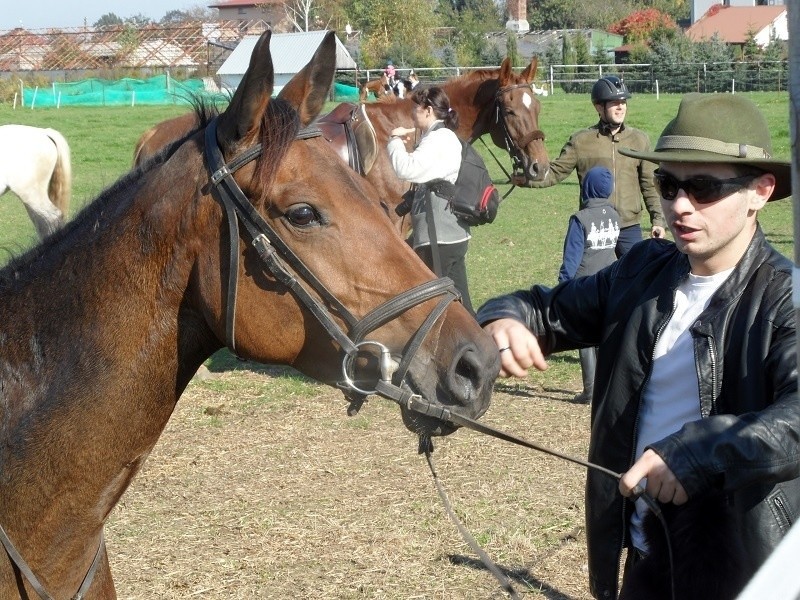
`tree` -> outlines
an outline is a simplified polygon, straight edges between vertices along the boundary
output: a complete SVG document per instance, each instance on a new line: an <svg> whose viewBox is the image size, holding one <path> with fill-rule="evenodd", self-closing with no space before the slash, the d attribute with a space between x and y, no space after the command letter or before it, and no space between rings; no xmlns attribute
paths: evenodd
<svg viewBox="0 0 800 600"><path fill-rule="evenodd" d="M433 5L427 0L350 0L347 10L352 19L353 26L363 32L361 44L361 54L366 66L373 68L385 64L386 60L392 59L396 66L403 66L416 62L419 56L428 56L432 50L431 29L438 25L438 20L433 10Z"/></svg>
<svg viewBox="0 0 800 600"><path fill-rule="evenodd" d="M114 13L108 13L101 16L93 25L94 28L103 29L101 28L115 27L123 25L123 20Z"/></svg>
<svg viewBox="0 0 800 600"><path fill-rule="evenodd" d="M521 59L518 51L516 35L508 31L506 42L506 55L509 59L510 62L513 67L517 67L521 66Z"/></svg>
<svg viewBox="0 0 800 600"><path fill-rule="evenodd" d="M451 27L454 32L450 42L460 65L496 65L499 52L495 44L489 42L486 33L503 29L503 17L493 0L439 0L436 11L443 26Z"/></svg>
<svg viewBox="0 0 800 600"><path fill-rule="evenodd" d="M289 21L297 31L309 31L309 27L314 21L315 6L314 0L290 0L285 3L284 6L286 16Z"/></svg>
<svg viewBox="0 0 800 600"><path fill-rule="evenodd" d="M695 55L698 62L704 63L704 87L701 91L707 92L716 91L729 91L732 75L733 51L716 33L710 39L695 43Z"/></svg>
<svg viewBox="0 0 800 600"><path fill-rule="evenodd" d="M163 25L177 24L182 23L199 21L206 22L215 20L217 16L217 10L209 9L200 6L196 6L185 10L170 10L160 19L159 23Z"/></svg>
<svg viewBox="0 0 800 600"><path fill-rule="evenodd" d="M136 28L140 28L153 23L151 19L141 14L137 14L130 17L124 18L124 24L132 26Z"/></svg>
<svg viewBox="0 0 800 600"><path fill-rule="evenodd" d="M633 44L639 42L644 42L653 37L656 32L662 29L666 29L677 30L677 25L670 16L655 9L647 9L636 11L620 21L609 26L607 31L623 36L626 44Z"/></svg>
<svg viewBox="0 0 800 600"><path fill-rule="evenodd" d="M695 61L695 48L693 42L686 36L679 32L671 32L662 31L657 33L651 42L651 49L648 55L644 56L638 62L648 62L652 64L654 79L658 82L660 91L665 92L684 92L687 87L687 76L692 76L687 70L686 65Z"/></svg>
<svg viewBox="0 0 800 600"><path fill-rule="evenodd" d="M528 19L532 29L572 29L581 28L604 29L610 24L623 18L634 10L632 6L632 0L604 0L600 2L587 2L583 0L527 0L527 11Z"/></svg>
<svg viewBox="0 0 800 600"><path fill-rule="evenodd" d="M579 32L575 37L575 64L580 65L592 65L592 58L586 36L582 33Z"/></svg>

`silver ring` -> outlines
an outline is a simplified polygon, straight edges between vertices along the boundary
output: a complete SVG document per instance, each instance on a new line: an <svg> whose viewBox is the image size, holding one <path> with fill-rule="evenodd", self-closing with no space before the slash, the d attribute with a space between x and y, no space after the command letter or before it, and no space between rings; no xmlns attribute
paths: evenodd
<svg viewBox="0 0 800 600"><path fill-rule="evenodd" d="M507 346L503 348L501 348L499 349L499 353L501 353L510 350L510 348L511 347Z"/></svg>

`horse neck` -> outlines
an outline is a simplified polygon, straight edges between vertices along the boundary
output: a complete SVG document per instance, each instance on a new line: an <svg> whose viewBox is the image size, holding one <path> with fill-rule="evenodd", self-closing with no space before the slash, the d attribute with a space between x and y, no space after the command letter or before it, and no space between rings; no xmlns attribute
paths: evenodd
<svg viewBox="0 0 800 600"><path fill-rule="evenodd" d="M208 333L196 325L196 309L186 313L185 305L193 293L189 288L200 247L212 245L221 217L209 218L210 208L197 201L193 191L177 192L174 178L152 177L148 183L140 179L124 180L31 254L16 261L0 274L0 302L13 323L4 328L0 405L0 460L4 484L0 488L0 522L16 540L28 540L24 548L41 548L40 555L24 556L33 564L51 564L49 547L67 556L80 556L126 488L161 434L180 395L202 358L215 349ZM201 174L182 160L182 181L195 182ZM20 274L16 285L8 285L15 268Z"/></svg>
<svg viewBox="0 0 800 600"><path fill-rule="evenodd" d="M492 114L495 103L495 94L499 85L495 71L478 71L447 82L442 86L450 99L451 107L457 112L459 119L459 125L457 133L462 139L471 140L490 132L492 124Z"/></svg>

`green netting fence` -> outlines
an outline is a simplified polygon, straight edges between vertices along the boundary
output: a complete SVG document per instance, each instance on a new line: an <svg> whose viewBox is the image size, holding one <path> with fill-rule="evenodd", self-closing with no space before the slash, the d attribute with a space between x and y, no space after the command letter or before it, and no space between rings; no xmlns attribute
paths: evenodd
<svg viewBox="0 0 800 600"><path fill-rule="evenodd" d="M143 80L130 78L115 80L107 80L95 78L72 82L53 82L49 88L39 87L22 87L22 105L29 108L71 106L101 106L190 104L193 97L202 97L210 102L225 101L229 99L229 93L216 90L214 84L208 84L202 79L175 80L164 74ZM340 83L335 83L333 93L335 101L358 101L358 88Z"/></svg>

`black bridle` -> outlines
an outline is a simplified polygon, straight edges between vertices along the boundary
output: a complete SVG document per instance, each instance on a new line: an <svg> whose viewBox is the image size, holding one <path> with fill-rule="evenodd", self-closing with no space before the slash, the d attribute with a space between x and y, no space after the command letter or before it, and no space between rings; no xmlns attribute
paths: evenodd
<svg viewBox="0 0 800 600"><path fill-rule="evenodd" d="M354 316L283 241L270 224L259 214L233 178L235 171L261 155L262 147L258 143L226 164L217 140L217 118L207 125L205 136L205 152L215 195L224 208L229 232L229 268L226 303L226 342L231 351L236 352L235 321L240 236L239 223L244 226L244 235L275 278L289 289L314 316L342 350L342 380L339 385L353 402L375 393L394 400L409 395L422 399L401 386L413 358L429 332L451 303L461 298L451 279L441 278L429 281L399 294L378 306L360 319ZM442 297L407 344L398 367L392 375L390 350L379 342L366 339L368 334L414 307L437 297ZM370 346L379 349L379 388L364 389L358 385L351 374L351 368L359 350ZM312 126L298 131L296 139L307 139L321 136L320 130ZM333 311L347 324L348 331L344 330L334 318Z"/></svg>

